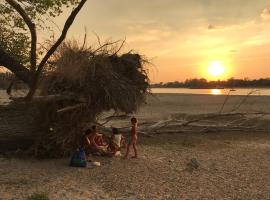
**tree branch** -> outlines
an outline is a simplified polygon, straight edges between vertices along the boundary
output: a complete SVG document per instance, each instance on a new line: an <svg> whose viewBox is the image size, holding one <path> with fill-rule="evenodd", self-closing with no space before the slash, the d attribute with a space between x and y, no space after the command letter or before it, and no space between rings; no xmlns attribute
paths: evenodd
<svg viewBox="0 0 270 200"><path fill-rule="evenodd" d="M8 69L16 75L19 79L23 81L27 84L30 85L30 82L31 74L30 70L25 67L13 58L7 53L2 49L0 47L0 66L3 66Z"/></svg>
<svg viewBox="0 0 270 200"><path fill-rule="evenodd" d="M116 55L117 55L117 53L121 50L123 46L126 41L126 37L122 42L121 44L118 48L114 53L113 56Z"/></svg>
<svg viewBox="0 0 270 200"><path fill-rule="evenodd" d="M25 11L20 5L19 3L18 3L14 0L6 0L6 2L14 8L20 15L23 19L24 21L27 25L30 31L31 35L31 50L30 55L31 71L34 75L34 73L36 69L36 54L37 38L36 29L35 25L29 17Z"/></svg>
<svg viewBox="0 0 270 200"><path fill-rule="evenodd" d="M87 0L82 0L77 7L73 10L68 18L65 23L64 27L60 36L56 42L50 49L46 54L38 66L37 74L38 73L40 73L45 64L50 57L55 51L63 41L65 38L68 31L70 27L74 21L75 18Z"/></svg>
<svg viewBox="0 0 270 200"><path fill-rule="evenodd" d="M66 21L64 27L60 36L56 42L49 50L41 61L37 68L37 70L33 79L33 82L29 92L27 96L27 99L31 99L34 94L37 87L38 80L42 71L44 67L44 66L50 57L56 50L63 41L65 38L70 27L74 21L75 18L87 0L81 0L81 1L76 8L72 11L70 15Z"/></svg>
<svg viewBox="0 0 270 200"><path fill-rule="evenodd" d="M61 109L57 110L57 113L61 113L76 109L81 108L87 105L84 103L79 103L81 104L77 104L73 106L68 106Z"/></svg>

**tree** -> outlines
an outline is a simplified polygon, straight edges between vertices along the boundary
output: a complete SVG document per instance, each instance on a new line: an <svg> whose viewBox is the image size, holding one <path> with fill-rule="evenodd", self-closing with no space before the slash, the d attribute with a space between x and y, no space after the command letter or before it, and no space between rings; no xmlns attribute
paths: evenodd
<svg viewBox="0 0 270 200"><path fill-rule="evenodd" d="M108 42L101 44L99 39L99 48L87 47L86 38L82 46L67 43L63 41L76 16L87 0L55 0L5 0L5 3L0 4L4 8L9 8L3 13L9 17L1 19L7 24L1 28L5 31L0 47L0 64L13 72L17 77L25 82L30 89L26 99L33 100L27 104L23 103L12 104L4 108L0 112L7 122L17 122L10 128L0 127L0 131L9 134L13 131L15 137L11 138L13 144L21 140L21 135L27 142L26 146L35 144L33 154L46 157L66 155L73 151L81 137L82 130L90 123L99 123L98 117L105 111L115 110L115 115L120 112L129 113L134 113L145 100L148 93L149 83L147 70L144 65L148 63L146 58L131 52L120 55L119 53L125 41ZM60 36L52 46L39 58L39 51L37 39L37 31L42 28L47 29L39 15L53 17L61 13L62 5L71 5L75 7L66 21ZM33 97L42 73L42 80L39 88L42 97ZM19 48L7 39L12 37L12 33L19 33L13 38L20 44ZM8 21L14 18L13 24L9 25ZM16 23L17 31L12 32ZM45 70L46 63L50 70ZM17 127L22 134L18 135ZM23 52L27 50L27 55Z"/></svg>
<svg viewBox="0 0 270 200"><path fill-rule="evenodd" d="M29 86L29 92L27 95L27 99L31 99L36 90L39 78L45 65L50 57L64 40L69 29L79 12L87 0L17 0L6 0L0 3L0 21L1 25L0 30L0 65L12 71L15 75ZM50 29L46 25L45 21L61 14L63 6L74 6L73 10L66 21L60 36L44 55L42 58L38 58L39 53L42 54L42 46L38 46L37 30L46 29Z"/></svg>

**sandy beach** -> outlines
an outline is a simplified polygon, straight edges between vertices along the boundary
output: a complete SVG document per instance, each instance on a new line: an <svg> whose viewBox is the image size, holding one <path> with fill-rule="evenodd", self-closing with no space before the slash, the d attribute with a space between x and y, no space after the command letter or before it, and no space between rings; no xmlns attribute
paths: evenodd
<svg viewBox="0 0 270 200"><path fill-rule="evenodd" d="M6 200L16 199L24 200L32 194L45 192L52 199L60 200L117 199L175 199L251 199L270 199L269 175L270 171L270 137L269 132L220 132L202 133L182 132L170 134L165 132L150 138L139 134L139 158L126 160L114 158L90 157L94 160L102 162L100 167L82 168L74 168L68 167L69 158L42 160L4 156L0 156L0 200ZM168 94L158 94L148 98L148 103L141 108L137 115L141 123L148 121L155 121L169 119L177 115L194 115L219 112L227 96ZM239 112L270 112L270 96L250 96L243 102L244 96L231 96L224 107L223 112L229 112L240 104ZM120 123L115 120L115 124Z"/></svg>
<svg viewBox="0 0 270 200"><path fill-rule="evenodd" d="M270 0L191 0L123 1L53 0L0 0L0 200L270 200L270 27Z"/></svg>
<svg viewBox="0 0 270 200"><path fill-rule="evenodd" d="M155 94L148 98L148 103L139 110L141 111L137 114L142 118L148 118L165 119L169 117L173 114L177 114L181 113L186 114L193 114L218 113L226 100L226 102L222 111L224 114L231 111L241 104L241 105L237 110L237 112L259 112L263 111L266 112L270 112L270 96L243 96L245 95L231 96L227 97L227 95L211 95L189 94Z"/></svg>

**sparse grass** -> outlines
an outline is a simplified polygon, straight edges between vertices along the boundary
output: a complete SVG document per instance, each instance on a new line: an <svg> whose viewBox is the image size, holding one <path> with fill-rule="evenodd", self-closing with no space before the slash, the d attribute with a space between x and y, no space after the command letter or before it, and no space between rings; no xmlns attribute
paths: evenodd
<svg viewBox="0 0 270 200"><path fill-rule="evenodd" d="M192 138L193 137L186 136L183 141L182 144L182 146L187 147L195 147L196 146L196 142L198 142Z"/></svg>
<svg viewBox="0 0 270 200"><path fill-rule="evenodd" d="M37 192L35 193L34 193L27 198L27 200L49 200L48 194L44 192Z"/></svg>

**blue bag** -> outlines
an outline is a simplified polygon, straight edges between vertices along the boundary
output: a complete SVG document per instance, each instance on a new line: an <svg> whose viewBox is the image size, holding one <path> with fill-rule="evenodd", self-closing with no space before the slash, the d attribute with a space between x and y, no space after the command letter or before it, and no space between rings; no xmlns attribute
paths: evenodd
<svg viewBox="0 0 270 200"><path fill-rule="evenodd" d="M83 149L79 149L78 151L77 149L71 158L70 163L69 165L73 167L87 167L87 164L86 155Z"/></svg>

